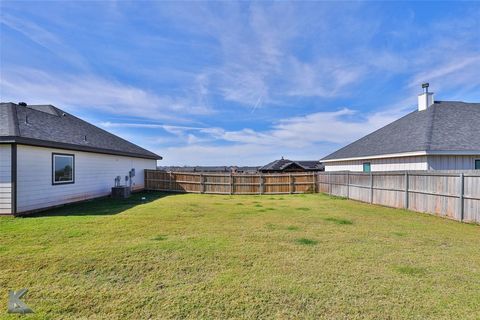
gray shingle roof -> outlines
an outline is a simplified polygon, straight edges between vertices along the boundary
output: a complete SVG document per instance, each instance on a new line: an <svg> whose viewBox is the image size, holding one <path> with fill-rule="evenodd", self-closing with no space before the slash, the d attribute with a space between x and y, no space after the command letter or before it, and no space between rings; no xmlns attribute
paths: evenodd
<svg viewBox="0 0 480 320"><path fill-rule="evenodd" d="M324 167L322 163L318 161L296 161L285 159L281 158L283 159L276 160L264 166L259 169L261 171L279 171L283 170L289 166L292 165L296 165L306 170L322 170Z"/></svg>
<svg viewBox="0 0 480 320"><path fill-rule="evenodd" d="M111 154L121 155L152 159L161 159L161 157L147 150L95 126L51 105L32 105L24 106L11 103L0 103L0 142L14 142L42 146Z"/></svg>
<svg viewBox="0 0 480 320"><path fill-rule="evenodd" d="M458 151L467 152L472 151L476 152L480 151L480 103L469 103L449 101L436 101L433 105L424 111L415 111L356 141L323 158L322 160L329 160L371 156L420 151Z"/></svg>

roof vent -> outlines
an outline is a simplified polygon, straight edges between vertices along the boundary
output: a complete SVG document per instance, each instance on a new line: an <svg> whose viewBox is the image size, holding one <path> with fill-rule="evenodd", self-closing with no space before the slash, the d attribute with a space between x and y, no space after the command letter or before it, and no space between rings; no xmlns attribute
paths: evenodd
<svg viewBox="0 0 480 320"><path fill-rule="evenodd" d="M432 105L433 105L434 101L434 93L430 93L428 90L429 86L429 83L423 83L421 87L425 90L422 94L418 95L418 111L422 111L425 110Z"/></svg>
<svg viewBox="0 0 480 320"><path fill-rule="evenodd" d="M27 105L27 103L23 102L19 102L18 105L21 106L26 107Z"/></svg>

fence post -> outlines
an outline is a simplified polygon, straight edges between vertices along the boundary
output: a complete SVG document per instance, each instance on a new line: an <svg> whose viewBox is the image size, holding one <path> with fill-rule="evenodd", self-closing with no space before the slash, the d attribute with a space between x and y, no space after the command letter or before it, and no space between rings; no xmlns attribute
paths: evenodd
<svg viewBox="0 0 480 320"><path fill-rule="evenodd" d="M404 202L404 206L408 211L409 205L409 175L408 171L405 171L405 181Z"/></svg>
<svg viewBox="0 0 480 320"><path fill-rule="evenodd" d="M169 172L169 191L173 191L172 188L172 172Z"/></svg>
<svg viewBox="0 0 480 320"><path fill-rule="evenodd" d="M327 181L328 179L329 194L332 195L332 183L331 179L333 175L330 173L329 172L328 177Z"/></svg>
<svg viewBox="0 0 480 320"><path fill-rule="evenodd" d="M233 173L230 173L230 194L234 194L234 180Z"/></svg>
<svg viewBox="0 0 480 320"><path fill-rule="evenodd" d="M202 174L200 174L200 191L202 194L205 193L205 184L204 175Z"/></svg>
<svg viewBox="0 0 480 320"><path fill-rule="evenodd" d="M374 173L370 172L370 202L372 205L373 201L373 190L374 192L373 187L373 174Z"/></svg>
<svg viewBox="0 0 480 320"><path fill-rule="evenodd" d="M464 218L464 173L461 173L459 177L459 200L460 221L463 222Z"/></svg>
<svg viewBox="0 0 480 320"><path fill-rule="evenodd" d="M313 179L313 192L315 193L319 192L317 190L317 173L315 172L313 172L312 181Z"/></svg>
<svg viewBox="0 0 480 320"><path fill-rule="evenodd" d="M259 175L260 183L260 195L264 194L264 179L263 174L261 174Z"/></svg>
<svg viewBox="0 0 480 320"><path fill-rule="evenodd" d="M293 178L292 174L289 174L290 190L290 194L292 194L294 189L293 183L294 185Z"/></svg>
<svg viewBox="0 0 480 320"><path fill-rule="evenodd" d="M350 191L349 193L350 185L350 181L349 177L350 177L349 171L347 171L347 184L346 182L347 188L347 199L351 198L350 197Z"/></svg>
<svg viewBox="0 0 480 320"><path fill-rule="evenodd" d="M147 191L149 188L148 172L148 169L145 169L144 172L144 187Z"/></svg>

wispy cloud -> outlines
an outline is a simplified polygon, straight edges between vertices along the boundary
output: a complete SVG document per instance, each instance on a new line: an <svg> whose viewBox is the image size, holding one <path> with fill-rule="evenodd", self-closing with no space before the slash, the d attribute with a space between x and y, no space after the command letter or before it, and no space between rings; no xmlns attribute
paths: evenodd
<svg viewBox="0 0 480 320"><path fill-rule="evenodd" d="M106 122L101 125L106 128L137 128L160 129L182 140L179 141L180 146L172 146L160 151L165 157L166 163L173 164L179 155L189 151L195 154L196 150L211 150L215 155L223 149L225 153L222 157L233 157L225 150L241 150L250 161L259 157L266 157L267 153L276 154L280 152L292 155L304 155L308 158L306 151L313 152L310 158L324 156L326 151L325 145L334 144L345 144L366 134L396 119L402 113L376 113L361 117L357 116L360 112L345 108L334 112L321 112L310 114L304 116L281 119L270 128L263 130L256 130L249 128L234 131L218 127L178 126L154 123L116 123ZM200 161L204 164L218 163L220 158L216 157L206 160L213 154L209 153L202 156L183 160L185 164L194 164ZM260 155L254 155L259 150L264 150ZM155 149L159 148L157 144L151 146Z"/></svg>
<svg viewBox="0 0 480 320"><path fill-rule="evenodd" d="M10 15L3 12L0 16L0 24L14 30L35 43L56 56L58 58L83 69L88 69L89 65L88 61L74 49L67 45L54 33L27 19Z"/></svg>
<svg viewBox="0 0 480 320"><path fill-rule="evenodd" d="M15 70L3 70L0 84L2 88L1 99L8 101L22 101L28 98L27 102L56 104L70 109L83 108L118 115L126 115L140 118L159 119L175 119L181 121L185 120L181 115L201 115L210 114L214 111L198 97L174 97L167 95L161 95L133 86L123 84L114 80L109 80L93 75L49 74L43 71L33 69L15 68Z"/></svg>

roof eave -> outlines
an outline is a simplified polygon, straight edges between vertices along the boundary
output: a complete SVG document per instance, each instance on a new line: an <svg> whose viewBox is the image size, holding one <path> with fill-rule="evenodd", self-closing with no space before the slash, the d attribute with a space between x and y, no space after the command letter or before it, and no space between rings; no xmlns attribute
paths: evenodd
<svg viewBox="0 0 480 320"><path fill-rule="evenodd" d="M146 159L158 160L162 160L164 158L156 154L150 152L151 155L127 152L115 150L98 148L58 142L29 138L14 136L0 136L0 144L9 144L14 143L33 146L46 147L56 148L79 151L98 153L131 157Z"/></svg>

